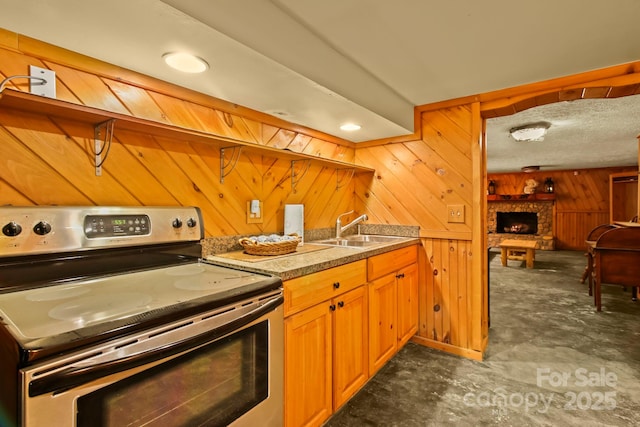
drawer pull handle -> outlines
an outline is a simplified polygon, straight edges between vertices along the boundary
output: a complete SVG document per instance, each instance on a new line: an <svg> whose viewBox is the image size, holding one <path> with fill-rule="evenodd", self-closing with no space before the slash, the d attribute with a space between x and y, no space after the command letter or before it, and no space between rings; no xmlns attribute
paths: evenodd
<svg viewBox="0 0 640 427"><path fill-rule="evenodd" d="M344 301L340 301L339 303L338 301L338 307L342 308L343 306L344 308Z"/></svg>
<svg viewBox="0 0 640 427"><path fill-rule="evenodd" d="M404 273L403 273L396 275L396 278L401 279L399 278L403 278L405 277Z"/></svg>
<svg viewBox="0 0 640 427"><path fill-rule="evenodd" d="M332 304L329 306L330 310L330 311L334 311L336 310L336 306L333 304Z"/></svg>
<svg viewBox="0 0 640 427"><path fill-rule="evenodd" d="M340 283L338 282L334 282L333 285L334 289L339 289L340 287Z"/></svg>

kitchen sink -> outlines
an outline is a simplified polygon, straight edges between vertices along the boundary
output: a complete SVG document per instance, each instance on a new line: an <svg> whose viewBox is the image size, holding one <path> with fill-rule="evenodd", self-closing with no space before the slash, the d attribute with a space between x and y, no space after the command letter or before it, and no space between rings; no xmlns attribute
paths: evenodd
<svg viewBox="0 0 640 427"><path fill-rule="evenodd" d="M359 235L351 235L342 237L338 239L335 238L308 242L311 243L325 245L361 248L369 247L382 244L390 243L406 239L406 237L397 236L375 235Z"/></svg>

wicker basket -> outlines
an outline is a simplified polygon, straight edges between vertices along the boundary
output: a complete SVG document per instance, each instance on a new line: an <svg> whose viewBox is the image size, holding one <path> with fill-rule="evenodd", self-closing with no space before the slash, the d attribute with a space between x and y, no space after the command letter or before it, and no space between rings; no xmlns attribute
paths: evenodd
<svg viewBox="0 0 640 427"><path fill-rule="evenodd" d="M297 234L290 234L297 239L277 242L257 242L247 238L243 238L239 239L239 243L243 246L244 250L247 254L265 256L282 255L295 252L298 245L301 239Z"/></svg>

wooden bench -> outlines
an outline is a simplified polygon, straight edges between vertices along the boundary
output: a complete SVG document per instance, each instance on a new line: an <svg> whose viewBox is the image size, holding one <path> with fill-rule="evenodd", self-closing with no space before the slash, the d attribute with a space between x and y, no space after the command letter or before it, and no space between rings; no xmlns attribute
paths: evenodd
<svg viewBox="0 0 640 427"><path fill-rule="evenodd" d="M516 260L525 261L527 268L534 268L535 252L537 244L535 241L529 240L520 240L508 239L500 242L501 254L501 258L502 266L507 266L507 260Z"/></svg>

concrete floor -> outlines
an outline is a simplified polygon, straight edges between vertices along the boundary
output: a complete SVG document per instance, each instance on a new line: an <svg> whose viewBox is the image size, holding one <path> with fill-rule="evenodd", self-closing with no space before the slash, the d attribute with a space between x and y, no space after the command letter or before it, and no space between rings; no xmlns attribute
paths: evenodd
<svg viewBox="0 0 640 427"><path fill-rule="evenodd" d="M535 269L525 269L520 261L509 261L507 268L501 266L499 252L492 251L490 257L491 328L489 345L483 362L475 362L410 343L402 350L325 424L330 427L349 426L491 426L640 426L640 302L631 302L629 293L617 286L605 286L603 292L603 312L597 313L585 285L578 283L586 261L581 251L537 251Z"/></svg>

